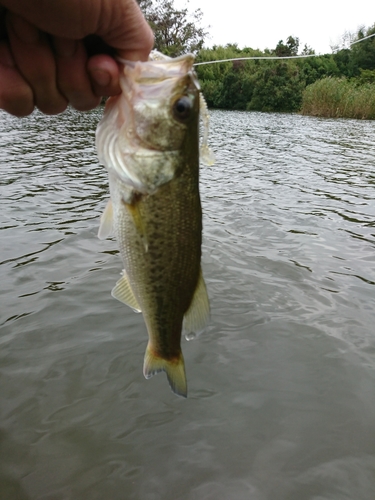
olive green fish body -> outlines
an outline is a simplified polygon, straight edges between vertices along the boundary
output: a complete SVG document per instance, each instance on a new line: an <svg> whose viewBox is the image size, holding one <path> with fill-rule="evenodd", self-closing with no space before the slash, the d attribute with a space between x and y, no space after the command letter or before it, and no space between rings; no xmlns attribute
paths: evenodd
<svg viewBox="0 0 375 500"><path fill-rule="evenodd" d="M132 150L126 162L126 176L119 174L115 167L117 159L112 150L103 157L108 161L103 161L109 172L111 202L102 219L101 231L103 238L109 231L105 224L112 226L116 235L124 265L124 273L112 292L113 296L142 313L147 327L149 339L144 362L144 374L147 379L159 371L166 371L172 389L179 395L186 396L187 392L184 363L181 351L181 334L183 330L190 331L201 329L207 319L209 308L206 291L201 271L202 214L199 193L199 91L195 86L194 77L190 74L181 76L169 90L172 95L165 100L168 113L153 98L146 105L142 102L135 105L133 128L128 124L132 133L137 130L137 140L141 137L141 148ZM171 141L159 138L159 134L170 134ZM100 135L98 144L106 144ZM105 139L113 150L111 140Z"/></svg>
<svg viewBox="0 0 375 500"><path fill-rule="evenodd" d="M181 356L181 335L183 318L191 303L199 279L201 252L201 213L197 181L183 174L180 177L161 187L155 194L143 196L131 206L122 202L116 210L115 221L117 237L127 276L130 284L144 317L149 336L149 347L156 356L170 361L179 360ZM141 232L134 222L133 211L137 210L143 225Z"/></svg>

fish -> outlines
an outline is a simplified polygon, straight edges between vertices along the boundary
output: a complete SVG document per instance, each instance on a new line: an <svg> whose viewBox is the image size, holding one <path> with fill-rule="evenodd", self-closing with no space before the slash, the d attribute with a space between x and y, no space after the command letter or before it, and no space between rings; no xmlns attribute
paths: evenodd
<svg viewBox="0 0 375 500"><path fill-rule="evenodd" d="M202 211L199 190L199 127L200 107L205 129L200 153L207 164L212 164L213 160L207 144L208 114L193 67L194 56L189 53L173 59L154 51L147 62L121 60L122 68L120 79L121 94L108 99L103 116L96 130L96 143L99 160L108 172L110 199L102 215L98 235L101 240L115 234L124 266L122 274L112 291L112 296L130 307L136 312L142 312L148 334L148 342L144 358L143 373L146 379L164 370L173 393L187 398L187 385L184 360L181 348L182 332L189 339L204 329L210 314L209 301L201 267L202 223Z"/></svg>

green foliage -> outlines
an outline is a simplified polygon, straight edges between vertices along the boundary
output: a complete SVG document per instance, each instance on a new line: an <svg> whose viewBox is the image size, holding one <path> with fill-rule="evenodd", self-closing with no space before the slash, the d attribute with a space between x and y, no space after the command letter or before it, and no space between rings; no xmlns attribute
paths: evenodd
<svg viewBox="0 0 375 500"><path fill-rule="evenodd" d="M375 69L375 37L364 39L366 37L375 34L375 24L367 29L363 27L358 29L357 33L344 32L341 42L332 47L334 54L334 58L339 69L341 75L348 77L355 77L359 76L362 70L371 70Z"/></svg>
<svg viewBox="0 0 375 500"><path fill-rule="evenodd" d="M311 47L306 44L305 43L303 50L302 49L301 55L313 55L315 54L315 50L311 48Z"/></svg>
<svg viewBox="0 0 375 500"><path fill-rule="evenodd" d="M360 75L357 79L357 80L359 84L364 84L368 83L375 84L375 70L360 69Z"/></svg>
<svg viewBox="0 0 375 500"><path fill-rule="evenodd" d="M345 78L324 78L306 87L303 96L301 113L314 116L337 117L368 119L375 119L375 83L365 83L360 85L355 79L349 80Z"/></svg>
<svg viewBox="0 0 375 500"><path fill-rule="evenodd" d="M375 33L375 25L365 30L359 30L357 34L346 33L342 44L337 46L336 53L302 59L229 61L205 66L198 66L197 71L201 86L209 107L229 109L271 111L299 111L302 104L302 112L306 114L329 116L348 116L358 118L374 118L375 82L375 36L353 45L350 49L344 46ZM285 57L298 54L299 38L288 36L285 45L282 39L272 51L267 49L263 52L248 47L241 50L236 43L200 50L196 62L215 61L256 56L267 57L276 55ZM315 50L305 44L301 55L313 55Z"/></svg>
<svg viewBox="0 0 375 500"><path fill-rule="evenodd" d="M232 109L245 109L248 101L252 93L252 83L250 77L255 71L256 65L256 61L234 61L226 63L220 63L209 65L197 66L196 70L201 83L202 91L209 107ZM244 57L258 56L263 54L259 51L248 48L241 50L234 44L229 44L224 47L220 46L214 46L213 49L204 49L198 54L197 62L214 61L225 59Z"/></svg>
<svg viewBox="0 0 375 500"><path fill-rule="evenodd" d="M356 73L359 74L359 69L370 70L375 70L375 36L357 43L354 43L351 48L351 59L352 65ZM361 40L366 37L375 34L375 23L373 26L367 29L362 28L358 30L356 40L357 41Z"/></svg>
<svg viewBox="0 0 375 500"><path fill-rule="evenodd" d="M189 13L187 8L177 9L174 6L173 0L137 0L147 20L154 32L155 40L155 48L164 54L173 57L189 52L195 54L202 48L207 34L204 28L200 26L202 20L203 14L199 8L192 13Z"/></svg>
<svg viewBox="0 0 375 500"><path fill-rule="evenodd" d="M304 87L304 83L300 78L300 74L298 66L294 63L288 62L281 62L271 63L265 62L252 77L253 87L252 96L247 105L247 110L272 111L297 111L300 107L302 96L302 91Z"/></svg>
<svg viewBox="0 0 375 500"><path fill-rule="evenodd" d="M341 74L333 55L324 55L311 58L301 59L297 61L297 63L300 69L301 80L304 80L306 86L312 83L321 78L329 76L340 76Z"/></svg>
<svg viewBox="0 0 375 500"><path fill-rule="evenodd" d="M307 69L311 66L302 67L295 61L252 60L219 63L205 66L197 66L197 72L208 106L227 109L275 111L297 111L300 105L306 77ZM265 56L261 51L248 48L240 50L236 44L229 44L224 47L216 46L212 49L204 49L198 54L197 62L214 61L233 58ZM290 49L298 44L298 39L294 39L290 36L287 40ZM323 64L328 64L323 60ZM325 73L323 71L317 75Z"/></svg>
<svg viewBox="0 0 375 500"><path fill-rule="evenodd" d="M286 44L283 43L283 40L280 40L277 45L275 49L275 55L279 57L281 57L294 56L298 54L299 42L299 38L297 37L289 36L287 39Z"/></svg>
<svg viewBox="0 0 375 500"><path fill-rule="evenodd" d="M248 69L250 65L242 61L234 61L232 71L228 72L225 77L223 83L223 88L220 98L219 107L229 107L232 109L245 110L249 99L253 95L254 85L253 80L250 76Z"/></svg>
<svg viewBox="0 0 375 500"><path fill-rule="evenodd" d="M333 54L333 58L337 66L340 75L349 77L354 76L354 72L351 57L351 53L350 49L344 48Z"/></svg>

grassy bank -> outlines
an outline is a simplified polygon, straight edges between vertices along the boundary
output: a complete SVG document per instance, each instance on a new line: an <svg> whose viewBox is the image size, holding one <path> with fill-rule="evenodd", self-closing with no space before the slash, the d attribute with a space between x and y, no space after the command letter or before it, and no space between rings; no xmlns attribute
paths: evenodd
<svg viewBox="0 0 375 500"><path fill-rule="evenodd" d="M303 93L302 100L301 113L305 115L340 118L375 119L375 83L365 83L360 85L355 81L342 78L323 78L306 87Z"/></svg>

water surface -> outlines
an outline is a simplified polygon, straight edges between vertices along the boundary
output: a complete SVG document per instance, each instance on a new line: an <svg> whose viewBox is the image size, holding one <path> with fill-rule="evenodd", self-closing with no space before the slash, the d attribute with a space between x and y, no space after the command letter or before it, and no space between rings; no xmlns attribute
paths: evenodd
<svg viewBox="0 0 375 500"><path fill-rule="evenodd" d="M115 240L99 241L96 236L100 217L108 198L107 174L97 161L93 138L101 110L85 114L70 111L53 118L36 113L23 120L0 114L0 283L0 500L30 499L255 500L374 500L375 482L375 122L321 119L292 115L212 111L211 144L218 162L212 167L201 167L201 189L204 217L203 269L211 302L211 323L196 341L182 341L190 394L186 401L171 393L164 373L146 382L141 372L147 336L142 317L112 298L110 292L122 268Z"/></svg>

